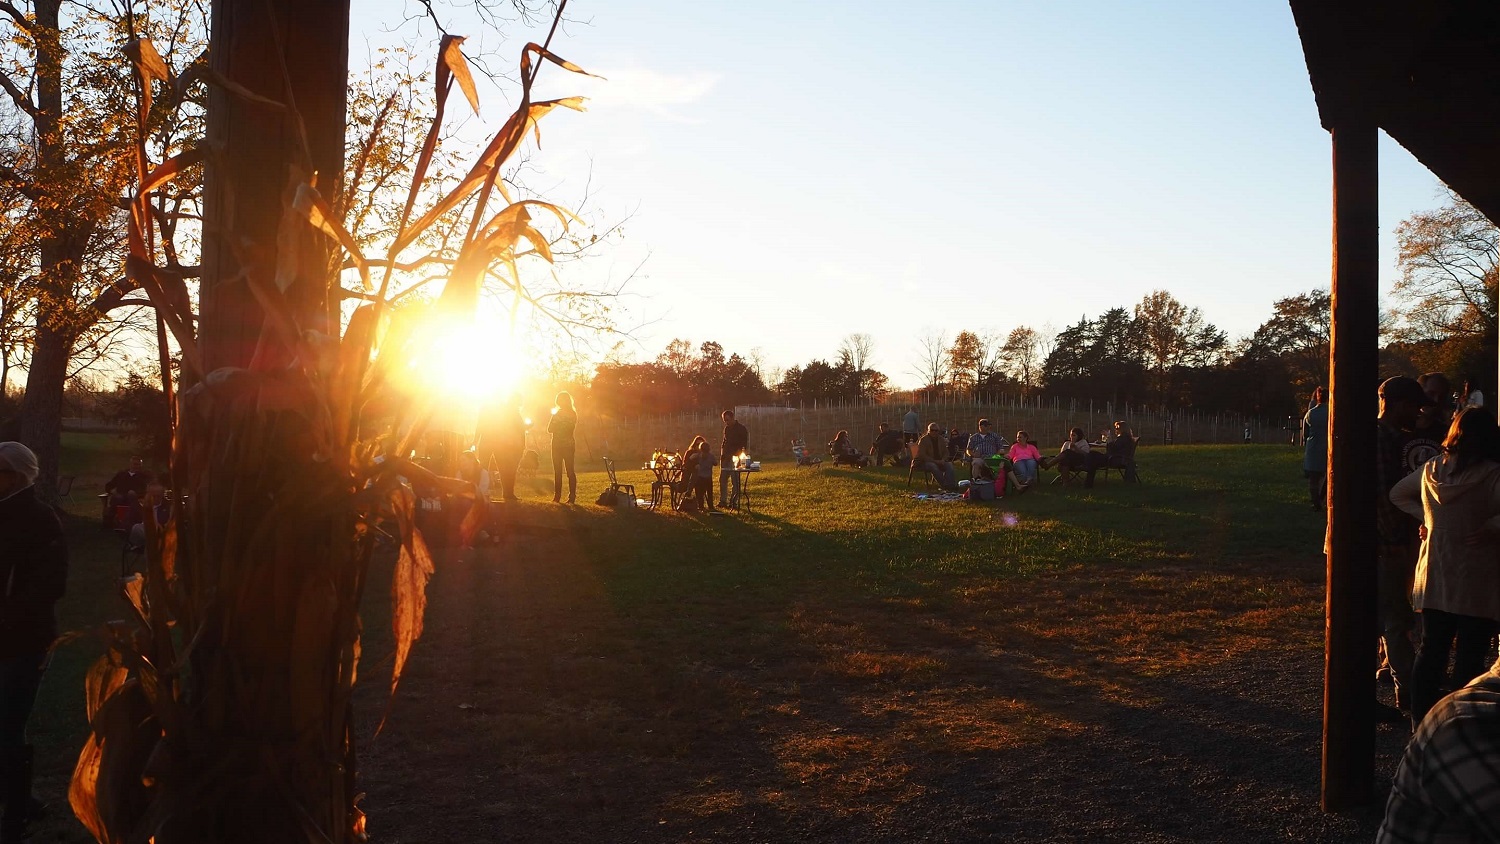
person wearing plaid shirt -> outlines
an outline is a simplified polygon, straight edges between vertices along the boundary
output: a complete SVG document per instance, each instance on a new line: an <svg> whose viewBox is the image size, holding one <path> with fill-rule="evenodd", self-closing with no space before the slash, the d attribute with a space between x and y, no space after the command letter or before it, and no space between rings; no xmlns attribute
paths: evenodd
<svg viewBox="0 0 1500 844"><path fill-rule="evenodd" d="M978 432L972 435L969 439L966 450L967 456L971 459L973 468L973 477L979 477L986 460L1000 452L1005 445L998 435L992 432L990 420L982 417L978 422Z"/></svg>
<svg viewBox="0 0 1500 844"><path fill-rule="evenodd" d="M1472 683L1442 700L1421 722L1406 751L1395 778L1376 844L1450 844L1500 841L1500 672L1499 662Z"/></svg>

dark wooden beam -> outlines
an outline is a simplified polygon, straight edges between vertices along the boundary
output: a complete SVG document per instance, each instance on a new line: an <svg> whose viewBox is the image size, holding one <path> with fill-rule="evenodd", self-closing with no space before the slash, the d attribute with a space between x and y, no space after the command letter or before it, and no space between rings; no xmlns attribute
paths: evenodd
<svg viewBox="0 0 1500 844"><path fill-rule="evenodd" d="M280 108L253 101L218 85L210 85L206 136L211 151L205 167L204 229L201 276L201 350L207 369L247 365L256 349L264 316L242 275L249 271L268 283L274 274L276 251L291 244L278 242L278 229L291 183L318 175L318 186L326 197L335 197L341 177L346 126L347 50L350 10L348 0L224 0L213 3L210 66L219 74L252 93L281 104ZM326 318L327 274L304 271L284 293L300 328L332 332ZM297 232L298 267L314 268L329 264L327 239L306 226Z"/></svg>
<svg viewBox="0 0 1500 844"><path fill-rule="evenodd" d="M1379 286L1377 128L1372 120L1346 120L1332 128L1334 209L1332 295L1332 338L1330 352L1329 490L1324 718L1322 772L1322 806L1329 812L1370 804L1374 796L1375 715L1374 660L1377 639L1376 550L1373 528L1378 374L1378 298Z"/></svg>

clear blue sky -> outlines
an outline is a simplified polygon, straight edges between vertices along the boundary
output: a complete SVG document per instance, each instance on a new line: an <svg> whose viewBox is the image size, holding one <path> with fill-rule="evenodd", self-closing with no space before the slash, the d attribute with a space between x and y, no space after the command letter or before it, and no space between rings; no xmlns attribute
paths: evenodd
<svg viewBox="0 0 1500 844"><path fill-rule="evenodd" d="M1075 2L689 2L685 0L574 0L568 11L577 19L555 43L557 51L610 81L547 74L546 93L590 95L590 113L549 116L537 161L566 196L591 167L595 212L606 220L632 214L622 242L573 273L622 276L646 258L626 322L640 321L638 357L652 357L673 337L720 340L730 352L760 347L774 366L832 356L841 337L855 331L874 335L876 368L910 385L918 335L928 328L1006 331L1020 324L1061 327L1164 287L1238 339L1268 317L1273 300L1329 283L1330 157L1328 136L1320 127L1290 8L1262 0L1079 0ZM1386 288L1395 275L1392 228L1411 212L1439 205L1439 182L1388 138L1380 147ZM452 31L473 36L470 53L499 48L491 63L512 67L521 33L501 39L455 19Z"/></svg>

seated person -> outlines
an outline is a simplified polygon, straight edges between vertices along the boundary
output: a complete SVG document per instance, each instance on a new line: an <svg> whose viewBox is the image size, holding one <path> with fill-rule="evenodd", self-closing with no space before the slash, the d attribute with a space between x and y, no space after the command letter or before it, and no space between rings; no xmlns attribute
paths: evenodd
<svg viewBox="0 0 1500 844"><path fill-rule="evenodd" d="M900 431L891 430L887 423L881 422L878 426L876 438L870 448L869 453L875 460L875 466L882 466L888 456L891 460L893 465L900 465L900 458L908 452Z"/></svg>
<svg viewBox="0 0 1500 844"><path fill-rule="evenodd" d="M868 458L852 445L847 430L839 430L832 441L828 443L829 454L833 457L833 462L835 466L843 464L862 468L868 464Z"/></svg>
<svg viewBox="0 0 1500 844"><path fill-rule="evenodd" d="M948 440L948 446L949 460L955 462L960 458L965 450L968 440L968 436L957 428L950 429Z"/></svg>
<svg viewBox="0 0 1500 844"><path fill-rule="evenodd" d="M1008 454L1010 460L1014 465L1016 474L1025 487L1036 482L1040 457L1040 453L1036 446L1030 442L1028 433L1023 430L1017 432Z"/></svg>
<svg viewBox="0 0 1500 844"><path fill-rule="evenodd" d="M938 423L930 423L926 433L918 441L915 468L931 473L940 487L946 490L957 489L953 468L947 460L947 441Z"/></svg>
<svg viewBox="0 0 1500 844"><path fill-rule="evenodd" d="M1061 445L1057 456L1042 458L1039 465L1044 469L1056 468L1063 474L1064 482L1069 482L1069 473L1084 471L1091 447L1082 428L1073 427L1070 431L1067 440Z"/></svg>
<svg viewBox="0 0 1500 844"><path fill-rule="evenodd" d="M143 501L154 515L155 524L159 526L165 525L170 515L170 504L167 499L164 485L154 480L147 485ZM145 542L145 526L144 521L137 521L128 530L128 545L134 548L143 547ZM142 519L147 510L142 510Z"/></svg>
<svg viewBox="0 0 1500 844"><path fill-rule="evenodd" d="M1134 457L1136 446L1136 439L1127 422L1120 420L1113 424L1113 437L1109 438L1104 452L1090 451L1086 464L1086 476L1085 487L1092 487L1095 474L1098 469L1107 467L1121 469L1126 480L1136 480Z"/></svg>
<svg viewBox="0 0 1500 844"><path fill-rule="evenodd" d="M103 487L108 496L109 512L113 513L115 508L123 506L129 508L123 523L112 525L117 529L126 530L141 520L139 501L152 481L152 475L144 470L142 458L134 456L130 458L127 468L116 473Z"/></svg>
<svg viewBox="0 0 1500 844"><path fill-rule="evenodd" d="M978 422L978 431L969 438L966 449L966 453L971 462L971 477L977 478L983 470L985 460L1001 452L1004 446L999 436L992 432L990 420L982 417Z"/></svg>

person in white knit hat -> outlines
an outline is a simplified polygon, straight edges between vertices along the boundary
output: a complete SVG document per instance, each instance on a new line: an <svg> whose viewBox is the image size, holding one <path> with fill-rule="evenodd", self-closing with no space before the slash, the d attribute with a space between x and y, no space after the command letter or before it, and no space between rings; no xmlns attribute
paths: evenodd
<svg viewBox="0 0 1500 844"><path fill-rule="evenodd" d="M68 557L61 521L54 510L36 497L34 485L39 473L36 455L21 442L0 442L0 558L0 796L4 801L4 813L0 817L0 842L20 841L40 805L31 796L32 748L26 742L26 727L57 631L54 605L63 596L66 584Z"/></svg>

